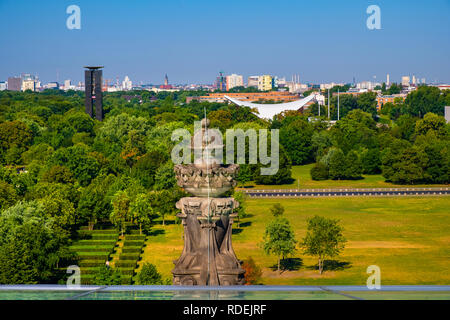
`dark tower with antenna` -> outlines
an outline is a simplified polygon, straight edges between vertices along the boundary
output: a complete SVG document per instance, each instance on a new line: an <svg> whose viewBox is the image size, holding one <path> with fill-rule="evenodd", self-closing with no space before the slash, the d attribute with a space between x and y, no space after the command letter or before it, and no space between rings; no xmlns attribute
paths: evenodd
<svg viewBox="0 0 450 320"><path fill-rule="evenodd" d="M102 70L103 66L85 66L84 68L89 69L85 71L85 111L92 119L95 115L96 120L103 121L102 89ZM95 104L95 113L94 115L93 108Z"/></svg>

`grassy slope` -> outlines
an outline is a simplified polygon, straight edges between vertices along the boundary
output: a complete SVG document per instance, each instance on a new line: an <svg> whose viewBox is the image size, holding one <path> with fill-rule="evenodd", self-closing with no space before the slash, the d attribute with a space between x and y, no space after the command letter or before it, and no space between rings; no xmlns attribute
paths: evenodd
<svg viewBox="0 0 450 320"><path fill-rule="evenodd" d="M294 166L292 168L292 176L295 180L292 184L282 185L255 185L249 182L248 186L252 186L256 189L296 189L298 186L303 189L314 188L347 188L345 187L354 188L380 188L403 187L408 187L408 185L398 185L386 182L384 178L380 175L364 175L362 180L335 180L315 181L311 179L310 171L314 164L308 164L310 165ZM444 185L414 185L410 187L418 187L429 186L436 187Z"/></svg>
<svg viewBox="0 0 450 320"><path fill-rule="evenodd" d="M248 199L248 211L251 216L241 221L242 229L233 235L233 244L238 258L244 259L251 255L263 269L263 284L300 285L365 285L367 277L366 270L367 266L375 264L381 268L381 284L450 284L450 236L448 230L450 219L448 212L450 197L439 197L371 198L363 197L316 199ZM301 239L305 233L306 219L316 214L341 220L341 224L345 229L344 234L348 240L345 251L337 260L350 263L351 267L336 271L329 271L320 276L312 268L317 263L315 259L305 256L299 251L294 257L302 259L302 265L297 271L285 271L281 276L269 268L277 262L275 257L265 255L258 246L267 224L272 218L269 209L274 202L280 202L286 208L285 215L293 226L297 239ZM148 261L155 264L165 278L170 278L174 260L181 254L183 242L181 225L170 224L163 227L159 225L154 228L154 234L148 238L141 263Z"/></svg>

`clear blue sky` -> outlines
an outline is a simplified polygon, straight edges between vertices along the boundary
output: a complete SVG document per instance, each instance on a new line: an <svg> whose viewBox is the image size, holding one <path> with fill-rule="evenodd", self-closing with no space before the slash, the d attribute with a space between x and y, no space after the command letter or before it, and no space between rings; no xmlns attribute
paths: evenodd
<svg viewBox="0 0 450 320"><path fill-rule="evenodd" d="M299 73L301 81L322 82L351 82L354 75L357 81L378 79L383 81L388 72L392 81L399 81L402 75L415 75L428 81L450 82L450 0L417 1L411 0L364 1L348 0L343 1L259 0L172 0L168 1L110 0L41 0L37 1L11 0L0 0L0 81L21 73L37 73L43 82L55 81L58 73L60 81L70 78L75 81L82 80L84 64L105 65L104 79L129 76L134 83L163 83L164 73L168 74L170 83L212 83L219 70L245 75L270 74L289 77ZM81 9L81 30L67 30L66 7L76 3ZM368 30L366 8L374 3L381 8L381 30Z"/></svg>

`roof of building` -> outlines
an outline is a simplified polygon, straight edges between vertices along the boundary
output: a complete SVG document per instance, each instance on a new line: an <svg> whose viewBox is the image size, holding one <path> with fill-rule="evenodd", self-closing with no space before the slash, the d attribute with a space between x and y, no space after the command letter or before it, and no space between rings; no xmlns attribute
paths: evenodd
<svg viewBox="0 0 450 320"><path fill-rule="evenodd" d="M287 110L298 110L305 106L309 102L315 98L315 94L311 94L305 98L295 101L283 103L275 104L259 104L245 101L241 101L237 99L232 98L226 95L225 94L224 98L233 103L239 106L245 106L254 109L259 110L257 115L261 118L272 119L275 115Z"/></svg>

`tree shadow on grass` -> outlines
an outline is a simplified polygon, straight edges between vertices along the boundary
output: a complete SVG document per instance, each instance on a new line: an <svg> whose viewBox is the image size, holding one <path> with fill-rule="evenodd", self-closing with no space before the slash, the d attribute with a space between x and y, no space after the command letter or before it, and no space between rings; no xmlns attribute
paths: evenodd
<svg viewBox="0 0 450 320"><path fill-rule="evenodd" d="M240 228L244 228L249 226L253 223L249 221L245 222L242 222L238 225L240 225Z"/></svg>
<svg viewBox="0 0 450 320"><path fill-rule="evenodd" d="M323 271L340 271L346 269L353 267L352 266L350 262L339 261L335 260L324 260L323 265ZM314 270L318 270L318 264L317 264L313 266L309 266L308 269Z"/></svg>
<svg viewBox="0 0 450 320"><path fill-rule="evenodd" d="M286 271L298 271L303 265L303 260L300 258L285 258L280 261L280 269L282 273ZM270 267L272 271L276 271L278 267L276 263L274 265Z"/></svg>
<svg viewBox="0 0 450 320"><path fill-rule="evenodd" d="M148 234L148 236L157 236L163 234L165 234L165 230L161 229L157 229L155 230L151 230Z"/></svg>
<svg viewBox="0 0 450 320"><path fill-rule="evenodd" d="M239 234L244 230L241 228L233 228L232 230L232 234Z"/></svg>

